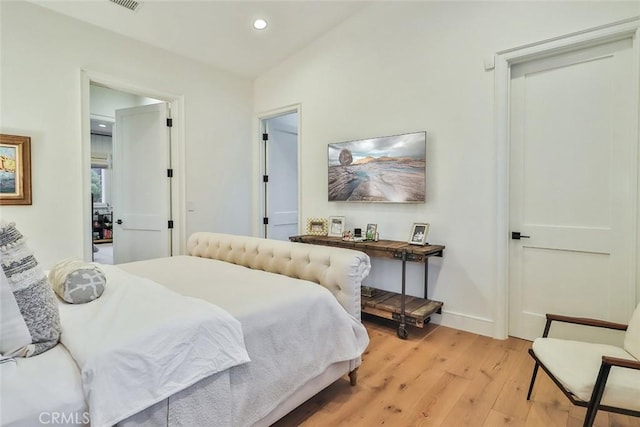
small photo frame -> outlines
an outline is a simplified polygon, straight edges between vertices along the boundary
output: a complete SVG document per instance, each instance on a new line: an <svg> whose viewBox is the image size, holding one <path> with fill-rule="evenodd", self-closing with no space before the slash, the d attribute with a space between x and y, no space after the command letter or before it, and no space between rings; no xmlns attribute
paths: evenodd
<svg viewBox="0 0 640 427"><path fill-rule="evenodd" d="M328 224L326 218L308 218L306 226L306 234L311 235L322 236L326 236L328 232Z"/></svg>
<svg viewBox="0 0 640 427"><path fill-rule="evenodd" d="M343 237L344 230L345 226L345 216L330 216L328 223L328 236L333 237Z"/></svg>
<svg viewBox="0 0 640 427"><path fill-rule="evenodd" d="M420 245L425 245L427 241L427 236L429 229L430 224L426 223L413 223L410 236L408 242L409 244Z"/></svg>
<svg viewBox="0 0 640 427"><path fill-rule="evenodd" d="M374 240L377 232L377 224L373 224L369 223L371 224L367 224L365 235L366 239L369 240Z"/></svg>

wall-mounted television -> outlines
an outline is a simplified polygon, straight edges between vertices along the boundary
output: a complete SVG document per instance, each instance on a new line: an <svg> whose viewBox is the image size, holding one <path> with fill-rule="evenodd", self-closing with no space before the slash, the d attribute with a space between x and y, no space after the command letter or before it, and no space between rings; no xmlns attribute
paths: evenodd
<svg viewBox="0 0 640 427"><path fill-rule="evenodd" d="M338 202L376 202L399 203L425 203L426 171L426 131L328 144L328 200Z"/></svg>

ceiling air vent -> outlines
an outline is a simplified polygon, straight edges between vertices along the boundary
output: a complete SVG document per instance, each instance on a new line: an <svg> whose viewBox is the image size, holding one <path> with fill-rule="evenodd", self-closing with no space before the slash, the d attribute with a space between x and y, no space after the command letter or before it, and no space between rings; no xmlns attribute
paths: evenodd
<svg viewBox="0 0 640 427"><path fill-rule="evenodd" d="M108 0L118 5L126 8L130 10L135 11L138 7L140 4L140 2L133 0Z"/></svg>

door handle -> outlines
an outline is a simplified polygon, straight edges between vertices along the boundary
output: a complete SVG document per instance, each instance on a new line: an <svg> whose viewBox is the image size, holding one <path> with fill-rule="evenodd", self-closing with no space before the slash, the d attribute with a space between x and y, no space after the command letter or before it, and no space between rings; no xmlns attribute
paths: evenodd
<svg viewBox="0 0 640 427"><path fill-rule="evenodd" d="M511 234L511 238L515 240L519 240L522 238L530 238L530 236L526 235L522 235L521 232L512 232Z"/></svg>
<svg viewBox="0 0 640 427"><path fill-rule="evenodd" d="M115 222L118 224L122 224L124 222L120 219L119 219Z"/></svg>

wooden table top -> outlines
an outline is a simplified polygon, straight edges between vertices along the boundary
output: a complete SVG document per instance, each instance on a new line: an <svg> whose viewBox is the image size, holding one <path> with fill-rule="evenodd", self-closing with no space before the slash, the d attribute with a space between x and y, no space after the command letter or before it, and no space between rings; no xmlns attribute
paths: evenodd
<svg viewBox="0 0 640 427"><path fill-rule="evenodd" d="M390 240L368 241L357 242L344 240L340 237L334 237L310 235L290 236L290 241L329 246L333 246L362 251L372 256L384 257L398 259L404 250L408 255L408 261L416 261L421 262L426 258L432 256L442 256L445 245L432 245L428 244L423 246L410 244L406 242Z"/></svg>

